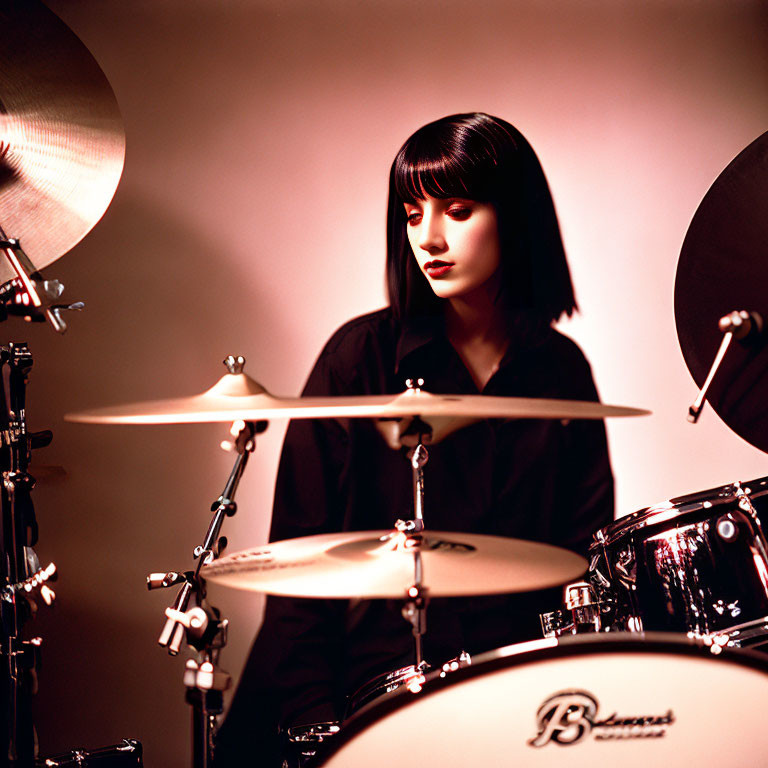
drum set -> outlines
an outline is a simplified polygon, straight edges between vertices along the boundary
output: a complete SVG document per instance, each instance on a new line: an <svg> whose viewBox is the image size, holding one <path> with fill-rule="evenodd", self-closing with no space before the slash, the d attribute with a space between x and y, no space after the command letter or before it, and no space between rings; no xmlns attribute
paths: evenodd
<svg viewBox="0 0 768 768"><path fill-rule="evenodd" d="M286 765L337 768L415 766L437 761L445 768L510 760L528 766L617 764L768 765L768 741L761 736L762 705L768 700L768 661L759 651L768 641L768 546L761 522L768 514L768 477L679 497L631 514L594 533L588 561L561 548L530 541L430 529L426 489L430 445L481 419L598 419L644 415L647 411L588 402L434 394L412 379L398 395L314 398L276 398L245 373L243 357L229 356L221 379L199 395L84 411L67 418L89 424L231 423L235 460L189 570L149 574L148 588L177 588L158 642L175 656L185 643L191 652L183 677L193 714L193 765L208 768L214 761L216 727L231 678L217 667L229 623L206 598L207 581L261 593L307 598L392 599L402 601L403 628L413 636L413 663L375 678L350 698L342 720L295 726L286 730ZM59 333L66 329L63 313L83 305L59 303L63 287L40 272L85 236L108 207L123 168L124 133L114 96L99 67L78 39L44 6L31 3L0 11L9 44L0 56L0 99L6 131L0 146L0 316L46 321ZM701 391L689 414L695 421L706 399L732 429L763 451L768 450L758 383L768 356L762 337L763 271L754 258L768 237L768 218L753 215L768 192L768 133L742 152L713 185L691 225L680 259L675 299L678 331L688 365ZM375 419L386 442L406 455L413 477L413 515L383 530L334 533L276 542L224 555L223 525L237 511L236 492L259 434L275 419ZM33 362L25 344L11 344L0 349L4 385L0 450L2 477L2 721L2 766L141 766L142 746L132 739L112 747L45 758L36 754L31 702L40 640L30 636L27 625L38 601L51 602L55 565L41 566L33 550L37 535L28 469L32 450L49 442L51 434L27 432L24 388ZM460 649L449 660L423 658L430 598L525 592L565 584L563 606L541 615L542 638L470 657ZM728 254L739 280L719 280L721 254ZM71 75L71 94L60 93L64 80L48 76L65 68Z"/></svg>
<svg viewBox="0 0 768 768"><path fill-rule="evenodd" d="M97 409L67 416L68 420L94 424L165 424L203 422L233 423L235 462L224 490L212 506L213 517L202 544L195 549L196 570L149 574L149 588L181 585L173 604L166 610L166 623L158 642L176 655L185 639L196 652L185 673L189 701L194 706L194 765L207 767L212 761L216 717L222 710L222 692L229 684L228 677L215 669L225 639L227 624L205 600L205 581L277 595L318 598L401 599L403 616L411 628L414 644L413 665L392 673L388 680L374 681L349 704L350 713L377 696L381 687L391 690L402 685L413 692L421 689L431 667L421 651L430 598L520 592L556 586L583 573L587 564L580 556L548 544L482 535L431 531L426 525L424 478L429 456L428 446L470 423L489 418L515 418L596 419L644 415L644 410L577 401L432 394L421 388L422 380L409 380L407 389L396 395L301 398L276 398L244 372L244 358L232 355L223 361L228 371L206 392L188 397ZM386 434L381 437L394 446L406 448L413 484L413 518L393 521L393 529L319 535L269 544L250 550L220 557L223 520L236 511L235 492L258 434L274 419L308 419L376 419ZM315 750L317 742L340 730L340 723L316 723L290 731L287 735L300 763ZM461 655L447 663L448 668L470 662Z"/></svg>
<svg viewBox="0 0 768 768"><path fill-rule="evenodd" d="M640 416L646 411L582 402L430 394L414 382L400 395L318 398L274 398L243 372L243 358L229 357L228 372L206 392L191 397L105 408L67 416L82 423L139 424L237 421L239 452L227 488L218 501L204 545L195 551L199 567L182 579L177 572L150 575L151 587L184 583L167 617L161 645L176 633L178 650L184 632L197 653L185 678L193 702L207 701L196 717L195 766L212 761L216 713L221 712L221 692L230 681L216 669L224 622L205 601L205 581L268 594L308 598L399 599L414 639L413 664L377 677L350 698L342 721L303 724L286 729L286 766L416 765L439 756L441 765L456 767L509 754L529 766L559 766L566 746L568 765L591 766L600 759L637 767L681 757L701 765L738 765L768 759L768 748L753 729L768 691L768 660L748 648L768 642L768 552L760 515L768 499L768 478L735 484L671 500L627 516L595 532L588 562L568 551L537 542L428 529L424 480L429 445L458 426L483 418L596 418ZM333 533L281 541L219 557L216 543L226 511L234 510L234 488L258 433L274 418L393 418L409 425L407 455L413 471L413 518L393 521L392 530ZM421 652L430 599L531 591L568 582L564 588L564 608L541 615L542 639L501 648L470 658L465 652L433 667Z"/></svg>

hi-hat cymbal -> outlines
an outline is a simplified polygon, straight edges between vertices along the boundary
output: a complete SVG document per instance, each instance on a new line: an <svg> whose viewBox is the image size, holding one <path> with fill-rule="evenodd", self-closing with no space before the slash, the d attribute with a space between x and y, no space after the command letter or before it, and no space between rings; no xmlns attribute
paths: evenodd
<svg viewBox="0 0 768 768"><path fill-rule="evenodd" d="M485 535L429 531L412 540L402 533L387 531L366 531L351 533L325 534L283 541L226 556L201 569L201 574L207 580L227 586L277 595L324 598L401 598L414 581L414 553L421 553L422 584L432 596L461 596L522 592L559 585L583 575L587 561L572 552L547 544Z"/></svg>
<svg viewBox="0 0 768 768"><path fill-rule="evenodd" d="M648 411L593 402L472 395L439 395L417 389L405 391L397 395L288 398L274 397L255 381L243 373L227 373L213 387L201 394L183 398L143 402L91 410L66 415L66 420L94 424L156 424L249 421L308 418L368 418L393 419L418 416L429 423L433 420L442 420L441 431L445 432L446 422L453 419L472 420L491 418L527 418L594 419L646 415Z"/></svg>
<svg viewBox="0 0 768 768"><path fill-rule="evenodd" d="M9 238L17 238L36 270L47 266L79 242L101 218L114 194L124 163L125 139L121 116L111 87L92 55L74 33L54 14L37 0L19 0L0 4L0 25L3 41L0 51L0 227ZM0 284L17 276L3 258L0 262Z"/></svg>

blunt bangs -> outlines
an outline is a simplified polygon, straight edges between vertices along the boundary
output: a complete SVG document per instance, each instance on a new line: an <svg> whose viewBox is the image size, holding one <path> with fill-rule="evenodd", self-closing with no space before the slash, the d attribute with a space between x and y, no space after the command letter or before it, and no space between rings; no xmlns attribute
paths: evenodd
<svg viewBox="0 0 768 768"><path fill-rule="evenodd" d="M441 121L424 126L403 146L394 161L394 184L396 193L403 202L412 203L430 197L438 198L463 197L485 202L494 198L498 193L499 158L498 147L489 125L484 126L476 120L472 130L460 120L451 124ZM514 139L507 134L504 138L514 146Z"/></svg>
<svg viewBox="0 0 768 768"><path fill-rule="evenodd" d="M467 166L471 165L454 156L442 154L437 157L423 157L412 159L399 156L395 169L395 185L396 193L404 203L414 203L427 197L444 199L454 197L458 197L484 201L489 197L488 190L476 182L488 173L478 173L478 169Z"/></svg>

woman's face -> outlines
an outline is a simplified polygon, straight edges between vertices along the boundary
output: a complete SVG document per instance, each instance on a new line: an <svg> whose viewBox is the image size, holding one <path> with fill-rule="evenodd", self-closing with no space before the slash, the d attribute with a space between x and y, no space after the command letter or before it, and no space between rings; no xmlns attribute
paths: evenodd
<svg viewBox="0 0 768 768"><path fill-rule="evenodd" d="M462 198L428 198L405 204L408 238L419 267L437 296L446 299L466 297L477 290L488 290L500 264L500 250L497 215L493 205ZM494 296L498 288L493 287Z"/></svg>

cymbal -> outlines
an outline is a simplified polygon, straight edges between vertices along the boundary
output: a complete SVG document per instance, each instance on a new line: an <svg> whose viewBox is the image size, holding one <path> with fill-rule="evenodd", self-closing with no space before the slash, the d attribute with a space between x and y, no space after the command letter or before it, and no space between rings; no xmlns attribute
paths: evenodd
<svg viewBox="0 0 768 768"><path fill-rule="evenodd" d="M537 542L475 534L428 531L412 547L406 534L389 531L366 531L350 533L323 534L277 542L226 556L202 568L201 574L206 580L227 586L277 595L319 598L401 598L414 581L414 552L420 553L422 568L422 584L432 596L463 596L527 591L559 585L583 575L587 561L568 550Z"/></svg>
<svg viewBox="0 0 768 768"><path fill-rule="evenodd" d="M101 218L114 194L124 163L125 139L121 116L111 87L92 55L74 33L38 0L0 4L0 27L4 39L0 50L0 225L9 238L17 238L36 270L45 267L77 244ZM17 276L3 258L0 262L0 284Z"/></svg>
<svg viewBox="0 0 768 768"><path fill-rule="evenodd" d="M396 395L377 395L330 397L284 398L272 396L259 384L244 373L227 373L212 387L201 394L182 398L152 401L96 409L65 415L68 421L97 424L156 424L249 421L308 418L368 418L393 419L418 416L428 422L434 419L444 419L440 429L446 429L445 420L454 419L473 420L491 418L527 418L594 419L646 415L648 411L593 402L472 395L437 395L420 389L408 390Z"/></svg>
<svg viewBox="0 0 768 768"><path fill-rule="evenodd" d="M768 324L768 260L764 257L768 237L768 218L765 214L768 197L768 131L746 147L720 174L704 197L692 220L682 246L676 274L674 303L677 334L686 364L697 385L702 387L723 338L718 326L718 319L735 311L757 312ZM741 437L759 449L768 452L768 354L767 337L765 330L740 342L732 342L707 394L707 400L726 424Z"/></svg>

